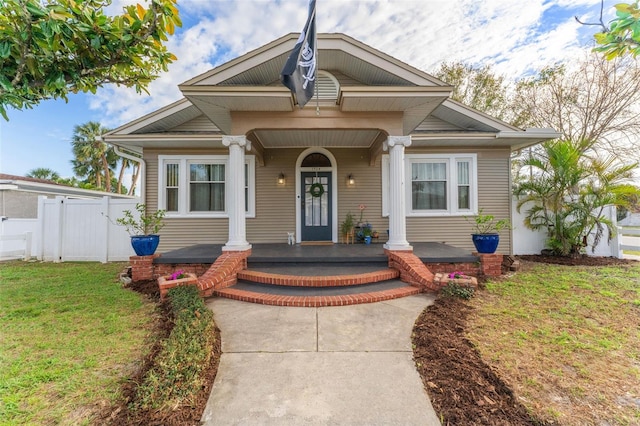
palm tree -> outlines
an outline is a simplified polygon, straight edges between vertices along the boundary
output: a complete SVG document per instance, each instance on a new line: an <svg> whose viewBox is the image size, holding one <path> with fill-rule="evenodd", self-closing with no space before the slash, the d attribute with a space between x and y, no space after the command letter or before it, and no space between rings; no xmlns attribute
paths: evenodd
<svg viewBox="0 0 640 426"><path fill-rule="evenodd" d="M524 225L533 230L546 229L549 237L548 244L557 255L574 255L579 253L582 248L588 245L588 236L595 230L594 238L591 244L594 248L608 229L610 236L616 234L613 225L603 213L604 206L613 205L626 207L640 194L640 190L631 184L632 171L637 165L620 165L615 158L590 157L588 153L589 141L574 142L569 140L560 140L542 144L541 149L536 155L520 160L519 167L530 170L530 178L521 180L515 187L514 192L519 198L517 205L518 212L526 205L528 209Z"/></svg>
<svg viewBox="0 0 640 426"><path fill-rule="evenodd" d="M132 161L124 157L120 157L119 161L120 165L120 169L118 178L117 183L117 193L126 193L129 195L133 195L135 191L136 183L139 176L140 163L138 162ZM131 186L127 191L127 188L123 187L123 183L126 170L131 167L133 171Z"/></svg>
<svg viewBox="0 0 640 426"><path fill-rule="evenodd" d="M74 133L72 137L72 147L75 158L72 162L74 172L78 176L93 182L96 187L111 193L111 182L112 170L115 166L117 161L117 156L111 147L102 141L101 136L109 131L97 122L91 121L74 127Z"/></svg>
<svg viewBox="0 0 640 426"><path fill-rule="evenodd" d="M35 168L29 171L26 175L26 177L42 179L48 180L56 182L60 179L60 175L56 172L49 168L39 167L40 168Z"/></svg>

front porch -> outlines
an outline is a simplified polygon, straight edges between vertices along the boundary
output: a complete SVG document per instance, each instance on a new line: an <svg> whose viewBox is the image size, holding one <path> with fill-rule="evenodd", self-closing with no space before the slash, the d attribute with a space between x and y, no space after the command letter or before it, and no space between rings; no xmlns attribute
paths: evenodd
<svg viewBox="0 0 640 426"><path fill-rule="evenodd" d="M434 277L434 273L459 271L471 275L499 275L502 255L480 255L440 243L417 243L413 252L396 252L385 250L382 244L363 245L328 244L316 245L256 244L251 250L231 252L223 250L224 245L200 244L153 256L132 257L132 269L134 281L164 277L178 270L192 273L198 276L195 282L204 297L214 295L257 303L290 306L333 306L373 302L401 297L426 291L437 291L443 284ZM186 284L168 282L163 278L159 282L161 297L173 286Z"/></svg>

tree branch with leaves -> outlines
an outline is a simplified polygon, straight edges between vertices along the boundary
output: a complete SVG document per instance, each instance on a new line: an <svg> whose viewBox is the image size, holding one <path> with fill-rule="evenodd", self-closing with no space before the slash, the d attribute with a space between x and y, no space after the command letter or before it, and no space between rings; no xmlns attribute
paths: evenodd
<svg viewBox="0 0 640 426"><path fill-rule="evenodd" d="M149 7L145 8L139 4L125 7L123 15L109 16L104 13L104 8L110 4L110 0L57 0L44 3L37 0L0 1L0 113L7 120L7 106L18 109L31 108L43 100L61 98L66 100L69 93L88 92L95 93L96 89L108 83L133 87L139 92L145 91L150 83L177 58L163 44L181 23L175 0L151 0Z"/></svg>
<svg viewBox="0 0 640 426"><path fill-rule="evenodd" d="M603 16L604 0L601 0L601 6L599 22L593 23L582 22L576 15L575 20L583 25L590 25L602 27L602 31L594 35L595 41L599 46L593 50L603 53L606 59L610 60L619 57L623 57L629 55L636 57L640 54L640 11L639 0L632 3L619 3L613 6L616 10L616 18L611 21L607 27L603 20Z"/></svg>

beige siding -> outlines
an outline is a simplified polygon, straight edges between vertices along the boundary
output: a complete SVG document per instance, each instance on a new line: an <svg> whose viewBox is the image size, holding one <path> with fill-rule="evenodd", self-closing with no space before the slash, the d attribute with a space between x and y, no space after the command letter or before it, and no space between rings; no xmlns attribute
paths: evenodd
<svg viewBox="0 0 640 426"><path fill-rule="evenodd" d="M508 150L483 150L478 152L478 199L479 207L484 209L484 214L491 214L498 218L510 218L510 181L509 174L510 154ZM407 221L407 233L409 242L440 242L469 250L474 250L470 235L472 231L471 226L463 217L433 217L423 218L409 217ZM498 252L503 253L511 253L510 231L502 231ZM430 151L421 150L412 152L418 152L425 153ZM470 150L461 150L458 152L474 152ZM439 149L439 153L445 152Z"/></svg>
<svg viewBox="0 0 640 426"><path fill-rule="evenodd" d="M388 227L388 219L382 216L382 181L380 165L369 166L369 151L364 149L357 150L345 149L336 149L332 151L336 157L338 165L338 216L337 220L338 230L341 223L345 218L347 213L351 212L358 223L360 216L359 204L367 206L363 213L363 221L371 223L373 229L379 231L382 237L386 237L386 231ZM346 182L349 174L353 174L356 183L353 187L349 187Z"/></svg>
<svg viewBox="0 0 640 426"><path fill-rule="evenodd" d="M286 242L288 233L296 230L295 203L295 185L300 183L295 177L295 163L303 149L275 149L265 152L265 167L256 167L256 219L247 219L247 238L251 243L272 242ZM379 166L370 167L368 161L369 155L368 150L334 149L330 150L337 159L338 217L334 219L338 229L349 210L358 220L359 216L359 203L367 206L362 219L370 222L374 228L386 234L388 220L381 215L381 174ZM278 185L276 181L280 171L286 175L286 182L285 186ZM351 188L347 187L346 181L349 174L353 174L357 184Z"/></svg>
<svg viewBox="0 0 640 426"><path fill-rule="evenodd" d="M302 150L298 149L283 149L279 150L266 150L265 155L265 167L256 166L256 218L247 219L247 238L250 243L276 242L287 243L287 232L294 232L296 227L295 216L295 165L297 157ZM285 185L277 185L277 179L281 172L285 175Z"/></svg>
<svg viewBox="0 0 640 426"><path fill-rule="evenodd" d="M265 151L265 166L256 165L256 218L247 218L247 238L250 243L286 242L287 232L295 231L296 224L295 209L295 185L299 183L295 176L295 163L303 149L272 149ZM388 218L382 217L381 194L382 181L380 164L369 166L369 151L365 149L330 149L337 162L338 217L334 219L338 228L348 212L352 213L358 222L360 216L359 205L363 204L367 206L363 213L363 220L372 224L373 228L380 232L382 241L387 238ZM510 217L509 190L509 150L485 150L459 149L454 152L478 152L479 205L488 214L493 214L498 218ZM228 219L179 218L166 220L166 226L161 232L160 252L201 243L216 243L223 244L227 241ZM407 233L409 242L441 242L472 251L473 247L470 237L471 227L463 217L421 218L409 217L407 221ZM153 208L157 208L158 194L157 179L158 173L157 154L201 155L206 154L227 154L226 150L195 151L157 150L148 150L144 152L147 165L146 203ZM510 232L502 231L499 252L506 253L511 252ZM409 149L407 153L449 153L454 151L444 150ZM277 177L282 172L287 177L285 186L277 185ZM346 183L348 174L353 174L356 184L350 188Z"/></svg>

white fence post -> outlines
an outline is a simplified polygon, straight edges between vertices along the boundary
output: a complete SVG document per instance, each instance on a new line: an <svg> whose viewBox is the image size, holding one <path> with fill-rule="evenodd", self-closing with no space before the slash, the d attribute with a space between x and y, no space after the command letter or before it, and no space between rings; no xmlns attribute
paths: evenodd
<svg viewBox="0 0 640 426"><path fill-rule="evenodd" d="M25 249L24 260L26 261L30 260L31 256L32 244L32 233L30 232L26 232L25 235Z"/></svg>
<svg viewBox="0 0 640 426"><path fill-rule="evenodd" d="M53 234L54 238L53 262L58 263L64 261L63 254L63 232L65 223L64 219L65 213L65 202L66 198L61 196L56 196L55 210L54 219Z"/></svg>

